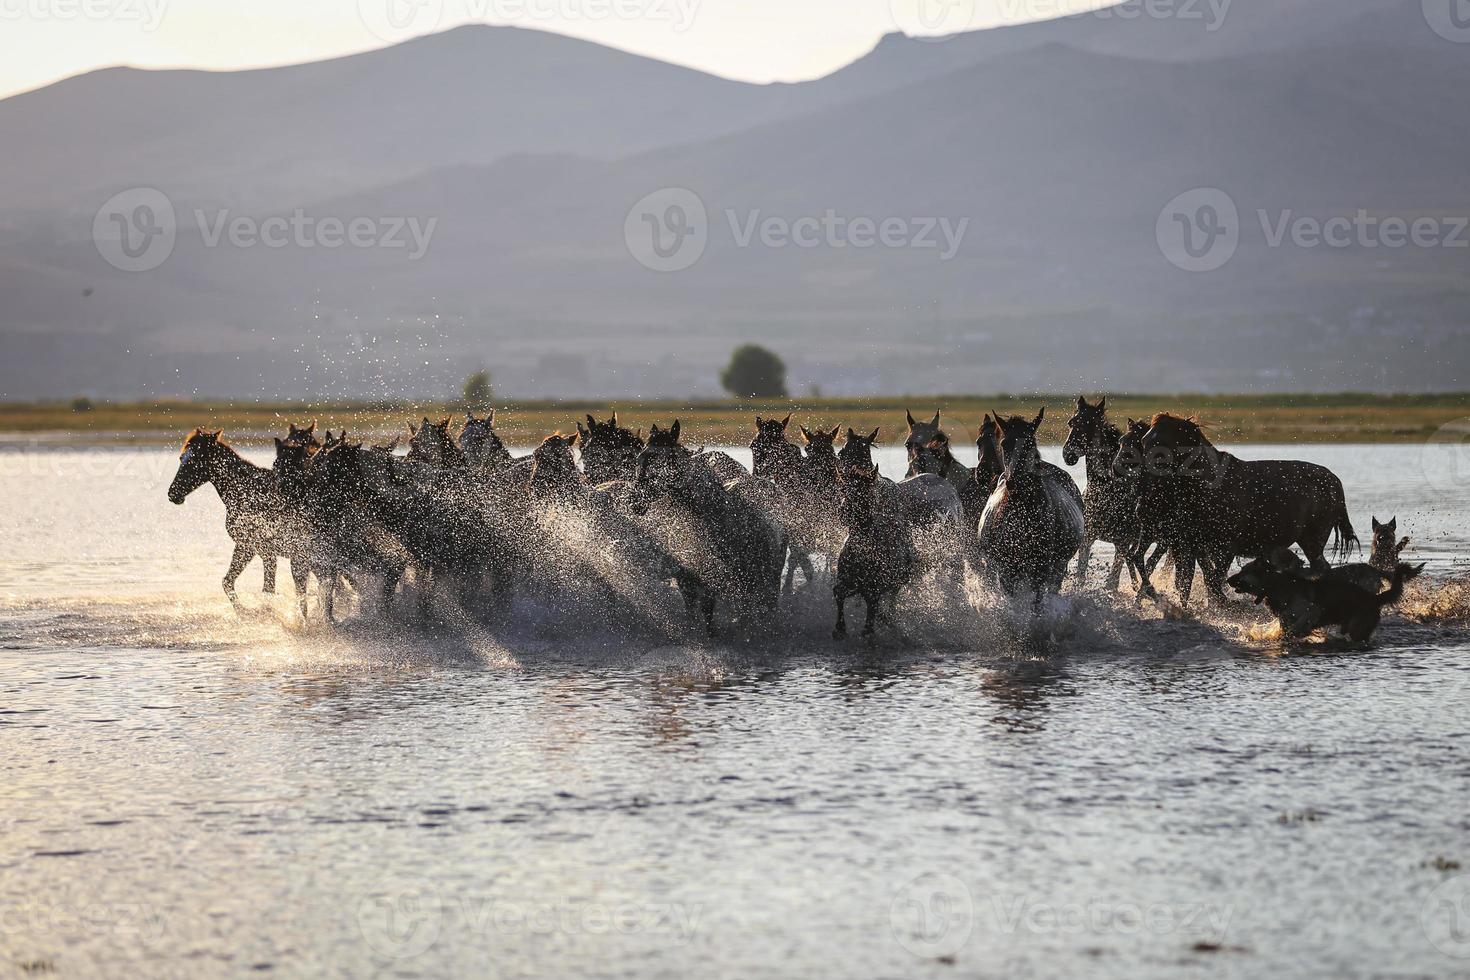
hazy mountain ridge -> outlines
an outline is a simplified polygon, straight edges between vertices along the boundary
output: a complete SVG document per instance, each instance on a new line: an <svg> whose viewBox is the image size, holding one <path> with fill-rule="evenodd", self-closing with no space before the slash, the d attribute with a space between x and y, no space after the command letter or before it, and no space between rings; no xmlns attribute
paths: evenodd
<svg viewBox="0 0 1470 980"><path fill-rule="evenodd" d="M436 223L428 253L412 262L401 251L204 248L190 209L219 204L231 142L181 130L171 138L205 145L172 161L181 227L174 255L157 271L125 275L102 262L89 236L97 194L66 193L57 173L42 182L63 201L0 228L4 329L18 355L0 373L6 397L72 390L353 395L442 389L482 362L498 369L506 394L712 394L715 367L738 339L768 340L792 360L794 381L847 392L1085 385L1191 388L1442 388L1463 386L1466 251L1267 248L1256 214L1470 214L1470 120L1455 107L1470 78L1470 46L1422 43L1419 5L1386 0L1266 5L1235 0L1218 32L1158 48L1191 24L1087 16L936 41L883 41L868 57L825 79L794 86L749 86L534 32L481 28L457 31L337 62L209 79L192 96L129 97L182 110L225 102L265 126L269 108L292 103L281 131L318 130L307 146L249 130L282 186L310 176L282 197L241 161L232 214L405 215ZM951 262L929 249L773 248L736 241L760 217L820 217L830 210L846 218L968 221ZM1225 188L1241 209L1242 247L1223 270L1194 276L1169 265L1154 238L1157 215L1173 195L1201 185ZM632 203L665 186L693 189L708 209L710 240L702 258L684 272L657 274L636 263L623 238ZM406 121L455 148L439 152L391 127L361 147L348 137L494 50L505 49L499 71L532 73L531 85L467 113ZM75 80L41 91L24 113L0 101L0 136L78 98ZM608 72L632 78L656 101L636 105L636 125L607 108ZM548 109L535 123L494 126L528 90ZM148 134L156 116L136 111L97 135L127 145L132 121ZM365 161L348 179L311 166L353 157ZM362 101L351 113L331 108L346 92ZM1172 52L1171 59L1127 53L1129 46ZM87 366L101 356L128 368Z"/></svg>

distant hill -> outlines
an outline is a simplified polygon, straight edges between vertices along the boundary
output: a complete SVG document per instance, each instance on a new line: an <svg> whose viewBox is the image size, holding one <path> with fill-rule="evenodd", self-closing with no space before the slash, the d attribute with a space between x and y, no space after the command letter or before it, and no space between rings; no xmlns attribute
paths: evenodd
<svg viewBox="0 0 1470 980"><path fill-rule="evenodd" d="M68 392L369 397L452 389L470 369L489 364L506 395L713 395L717 368L735 342L758 339L788 356L793 383L843 393L1084 387L1192 390L1449 390L1467 386L1470 248L1269 247L1257 216L1470 216L1470 118L1460 108L1470 80L1470 48L1434 36L1416 0L1233 0L1215 31L1193 21L1089 15L932 41L885 38L868 57L824 79L792 86L747 86L551 35L504 29L465 28L366 55L298 68L222 75L122 72L113 86L96 74L0 103L0 138L26 125L36 162L0 192L31 203L0 223L0 327L14 356L0 366L0 397ZM238 215L401 216L436 222L426 255L410 262L402 249L206 248L188 211L225 203ZM168 190L183 220L174 254L153 272L124 274L102 262L89 236L97 204L129 180ZM911 235L929 218L967 224L950 260L931 248L742 246L726 212L740 225L763 218L897 218ZM1188 274L1165 260L1155 227L1169 199L1199 186L1225 189L1241 213L1241 247L1218 272ZM658 274L635 262L624 238L630 207L659 188L688 188L707 209L708 247L689 269ZM90 158L81 152L86 114L100 120ZM119 160L103 180L96 155L111 144ZM61 136L46 128L60 105L73 106Z"/></svg>

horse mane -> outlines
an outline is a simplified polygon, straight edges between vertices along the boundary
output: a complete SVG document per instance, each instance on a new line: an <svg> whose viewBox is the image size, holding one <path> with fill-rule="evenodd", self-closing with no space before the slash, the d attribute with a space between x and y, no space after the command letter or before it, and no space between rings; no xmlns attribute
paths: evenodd
<svg viewBox="0 0 1470 980"><path fill-rule="evenodd" d="M180 448L181 454L197 438L209 437L218 446L233 450L232 446L222 437L222 430L206 430L201 426L197 426L187 435Z"/></svg>
<svg viewBox="0 0 1470 980"><path fill-rule="evenodd" d="M1206 433L1204 424L1195 416L1184 417L1168 412L1161 412L1154 415L1149 422L1149 427L1161 426L1165 429L1173 432L1182 437L1200 441L1206 444L1211 444Z"/></svg>

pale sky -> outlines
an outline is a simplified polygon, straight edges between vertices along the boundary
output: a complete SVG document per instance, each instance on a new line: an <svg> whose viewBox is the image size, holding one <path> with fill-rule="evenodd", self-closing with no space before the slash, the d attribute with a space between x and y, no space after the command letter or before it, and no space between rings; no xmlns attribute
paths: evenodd
<svg viewBox="0 0 1470 980"><path fill-rule="evenodd" d="M229 69L313 61L383 46L388 43L466 23L509 24L577 36L652 57L750 81L797 80L820 76L863 54L884 34L900 29L912 35L939 34L1049 17L1104 5L1115 0L0 0L0 98L93 69L116 65Z"/></svg>

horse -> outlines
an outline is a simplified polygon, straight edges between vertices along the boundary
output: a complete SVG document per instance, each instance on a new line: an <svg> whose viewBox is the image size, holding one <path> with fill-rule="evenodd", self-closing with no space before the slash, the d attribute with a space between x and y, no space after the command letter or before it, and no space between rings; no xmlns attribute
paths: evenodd
<svg viewBox="0 0 1470 980"><path fill-rule="evenodd" d="M1083 498L1067 471L1041 460L1035 436L1046 414L1044 407L1031 422L1018 416L1000 421L1005 468L995 490L987 502L979 525L979 547L988 567L994 572L1003 592L1014 598L1023 588L1031 590L1033 615L1040 615L1046 594L1059 592L1070 561L1082 544L1084 533Z"/></svg>
<svg viewBox="0 0 1470 980"><path fill-rule="evenodd" d="M1391 574L1397 566L1401 552L1406 549L1411 541L1407 536L1396 542L1396 516L1385 523L1380 523L1374 515L1372 519L1372 550L1368 564L1381 571Z"/></svg>
<svg viewBox="0 0 1470 980"><path fill-rule="evenodd" d="M1329 540L1335 536L1335 554L1345 558L1359 543L1347 511L1342 483L1329 469L1316 464L1292 460L1243 461L1211 444L1198 420L1162 413L1154 417L1142 442L1145 463L1140 508L1151 491L1174 514L1182 548L1176 552L1176 586L1187 605L1196 560L1207 559L1206 583L1211 599L1224 600L1223 579L1234 556L1269 557L1299 544L1313 569L1323 572L1330 567L1324 555Z"/></svg>
<svg viewBox="0 0 1470 980"><path fill-rule="evenodd" d="M783 594L791 594L794 590L795 574L799 567L809 585L816 578L812 555L832 550L824 500L808 480L808 469L801 448L786 437L791 417L789 413L783 420L755 418L756 434L751 443L754 478L771 481L777 492L770 502L770 513L788 535L788 548Z"/></svg>
<svg viewBox="0 0 1470 980"><path fill-rule="evenodd" d="M680 444L681 423L677 418L667 430L654 425L639 461L632 500L633 514L647 515L655 502L666 502L673 507L656 522L664 544L711 591L704 610L707 629L713 632L714 597L723 597L743 623L768 620L777 605L787 544L785 535L741 481L721 481L715 465Z"/></svg>
<svg viewBox="0 0 1470 980"><path fill-rule="evenodd" d="M901 520L878 505L878 469L855 467L838 476L840 496L839 518L849 534L839 556L833 591L837 617L831 636L838 641L846 636L845 607L847 600L854 595L861 596L866 603L866 618L862 636L871 638L875 631L875 620L880 617L890 624L899 591L917 577L921 566L910 530Z"/></svg>
<svg viewBox="0 0 1470 980"><path fill-rule="evenodd" d="M361 593L365 579L374 577L378 581L381 610L386 613L391 607L391 599L410 561L409 553L396 536L371 514L358 492L362 476L359 464L362 445L349 443L345 428L337 438L327 440L319 451L304 458L294 456L291 447L278 441L277 478L290 498L293 494L308 520L309 536L302 546L304 562L316 576L320 588L324 620L330 625L335 622L334 607L337 580L344 577ZM298 589L305 586L304 572L298 582ZM302 614L307 615L303 597Z"/></svg>
<svg viewBox="0 0 1470 980"><path fill-rule="evenodd" d="M919 473L898 483L880 476L877 481L878 505L896 512L913 527L949 526L954 530L956 548L964 548L959 536L964 520L964 513L959 494L947 480L937 474ZM856 470L877 469L872 457L872 447L881 431L876 428L865 437L849 427L843 449L837 453L839 470L843 474Z"/></svg>
<svg viewBox="0 0 1470 980"><path fill-rule="evenodd" d="M834 443L840 432L840 426L836 426L829 432L820 429L810 430L803 426L801 431L805 445L801 469L806 483L812 490L825 498L833 495L836 491L839 465Z"/></svg>
<svg viewBox="0 0 1470 980"><path fill-rule="evenodd" d="M638 458L645 446L641 433L622 427L615 413L605 422L598 422L590 413L586 415L587 427L577 424L582 463L588 482L595 486L614 481L632 481L636 475Z"/></svg>
<svg viewBox="0 0 1470 980"><path fill-rule="evenodd" d="M235 584L242 571L255 556L260 556L264 569L263 591L269 595L275 592L277 559L286 555L284 538L293 515L270 470L251 463L221 438L222 430L208 431L197 427L186 438L181 449L179 466L167 492L169 502L181 506L188 495L206 483L213 484L225 508L225 528L235 545L232 557L222 582L224 591L231 603L238 606Z"/></svg>
<svg viewBox="0 0 1470 980"><path fill-rule="evenodd" d="M451 417L446 416L437 423L425 416L418 428L409 423L409 450L407 458L412 461L442 468L450 468L464 465L466 455L449 431Z"/></svg>
<svg viewBox="0 0 1470 980"><path fill-rule="evenodd" d="M495 412L493 408L486 417L476 418L472 410L466 410L466 418L458 436L458 445L467 465L486 468L496 468L510 463L513 457L494 429ZM426 418L424 424L429 424Z"/></svg>
<svg viewBox="0 0 1470 980"><path fill-rule="evenodd" d="M294 445L304 446L308 454L314 453L323 447L324 443L316 438L315 433L317 424L315 420L305 427L299 427L294 423L288 421L288 433L284 441Z"/></svg>
<svg viewBox="0 0 1470 980"><path fill-rule="evenodd" d="M947 480L955 489L957 493L963 493L972 476L971 470L953 457L949 436L940 427L941 412L937 410L932 421L919 422L906 410L908 433L905 443L909 464L907 476L912 477L922 473L933 473ZM978 510L974 516L978 522Z"/></svg>
<svg viewBox="0 0 1470 980"><path fill-rule="evenodd" d="M1136 475L1115 473L1114 466L1123 433L1106 418L1106 396L1093 405L1079 394L1075 413L1068 422L1069 434L1063 448L1063 459L1067 466L1075 466L1082 458L1086 460L1087 486L1083 496L1085 532L1076 567L1077 580L1085 588L1093 544L1100 539L1115 546L1113 565L1104 584L1108 592L1119 589L1122 569L1126 561L1132 574L1142 576L1141 564L1135 553L1139 540L1137 509L1138 481Z"/></svg>

